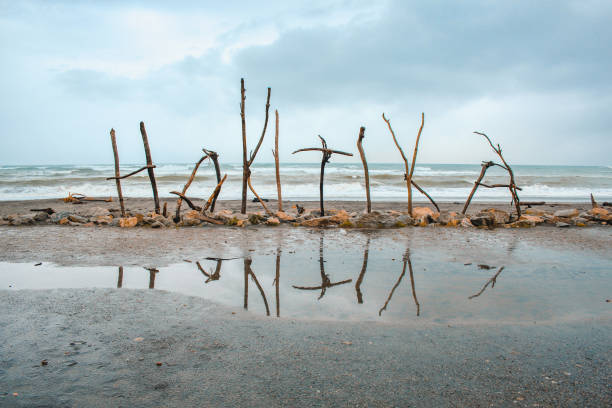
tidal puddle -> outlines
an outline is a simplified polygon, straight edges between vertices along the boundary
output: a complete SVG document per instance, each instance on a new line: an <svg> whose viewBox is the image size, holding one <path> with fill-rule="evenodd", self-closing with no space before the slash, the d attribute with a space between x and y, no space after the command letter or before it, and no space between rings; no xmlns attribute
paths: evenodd
<svg viewBox="0 0 612 408"><path fill-rule="evenodd" d="M382 321L410 321L425 320L444 323L497 322L542 322L560 320L577 320L611 314L612 304L605 301L612 296L611 259L591 254L514 245L505 256L491 259L484 264L468 253L462 255L438 249L412 250L399 242L369 237L360 245L326 245L322 233L319 238L308 240L298 247L284 250L281 244L262 253L248 252L239 256L214 256L204 253L200 259L190 259L170 266L62 267L51 264L22 264L0 263L0 284L2 289L103 288L161 289L204 298L230 307L245 308L254 314L319 320Z"/></svg>

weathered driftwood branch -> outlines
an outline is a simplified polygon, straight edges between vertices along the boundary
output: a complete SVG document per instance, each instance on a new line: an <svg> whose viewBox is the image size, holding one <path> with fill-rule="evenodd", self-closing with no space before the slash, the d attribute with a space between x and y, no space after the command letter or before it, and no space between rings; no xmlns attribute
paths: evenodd
<svg viewBox="0 0 612 408"><path fill-rule="evenodd" d="M520 217L521 215L520 200L518 196L516 184L513 171L503 156L501 147L498 143L496 148L489 137L484 133L480 132L474 132L475 134L483 136L487 141L491 147L501 160L503 164L501 167L505 168L509 172L510 181L507 187L508 187L517 212L517 216Z"/></svg>
<svg viewBox="0 0 612 408"><path fill-rule="evenodd" d="M153 192L155 207L155 213L160 214L160 207L158 194L156 182L153 169L153 165L149 146L148 139L145 127L144 122L140 121L140 130L143 142L148 170L148 173L150 180Z"/></svg>
<svg viewBox="0 0 612 408"><path fill-rule="evenodd" d="M127 174L122 176L108 177L107 176L106 180L119 180L124 179L141 172L148 169L152 168L156 168L155 164L150 166L148 165L146 166L144 166L139 169Z"/></svg>
<svg viewBox="0 0 612 408"><path fill-rule="evenodd" d="M355 285L355 288L357 296L357 300L359 304L363 304L363 296L361 290L361 285L365 275L367 268L369 250L370 242L370 237L368 236L365 249L364 251L362 268L359 275Z"/></svg>
<svg viewBox="0 0 612 408"><path fill-rule="evenodd" d="M591 192L590 196L592 207L593 208L597 208L599 207L592 193Z"/></svg>
<svg viewBox="0 0 612 408"><path fill-rule="evenodd" d="M212 208L221 190L221 188L223 184L227 178L227 174L225 174L223 178L219 181L213 192L202 209L201 211L202 213L206 211L210 206L211 208L211 212L213 211Z"/></svg>
<svg viewBox="0 0 612 408"><path fill-rule="evenodd" d="M179 192L175 191L171 191L170 193L178 196L187 203L188 206L193 210L199 211L200 212L202 211L202 207L196 205L187 197L183 194Z"/></svg>
<svg viewBox="0 0 612 408"><path fill-rule="evenodd" d="M245 285L245 295L244 308L248 310L248 276L250 275L253 281L257 287L263 299L266 310L266 315L270 317L270 312L269 307L266 296L263 289L252 270L250 266L252 264L252 260L249 258L245 258L244 261Z"/></svg>
<svg viewBox="0 0 612 408"><path fill-rule="evenodd" d="M398 142L390 122L383 112L382 117L386 123L396 146L399 151L404 162L405 170L404 178L406 182L408 195L408 211L411 216L413 215L412 206L412 185L416 185L412 179L414 172L416 162L416 158L418 150L418 146L424 125L424 113L422 113L421 120L421 124L417 136L414 149L412 161L411 165L409 167L408 161L401 147ZM416 188L423 194L427 196L439 212L439 207L435 203L431 197L420 187Z"/></svg>
<svg viewBox="0 0 612 408"><path fill-rule="evenodd" d="M251 181L250 176L247 180L248 186L251 191L255 196L264 209L268 215L273 216L275 215L267 208L267 207L264 202L256 192L253 187Z"/></svg>
<svg viewBox="0 0 612 408"><path fill-rule="evenodd" d="M481 182L477 184L479 185L488 188L500 188L498 187L508 188L512 187L511 185L507 184L495 184L489 185ZM522 188L518 187L515 186L516 189L522 191Z"/></svg>
<svg viewBox="0 0 612 408"><path fill-rule="evenodd" d="M218 185L221 181L221 175L217 152L205 149L202 149L205 154L209 156L209 157L213 162L215 169L216 179ZM213 200L209 210L213 213L218 195L218 194L213 198Z"/></svg>
<svg viewBox="0 0 612 408"><path fill-rule="evenodd" d="M411 180L411 184L421 193L426 196L439 213L440 212L440 208L430 195L423 189L413 180Z"/></svg>
<svg viewBox="0 0 612 408"><path fill-rule="evenodd" d="M488 168L494 165L495 164L491 161L485 161L487 162L482 162L481 167L481 171L479 175L479 176L475 182L473 187L467 199L462 211L462 214L465 214L470 203L480 183L484 177L486 172Z"/></svg>
<svg viewBox="0 0 612 408"><path fill-rule="evenodd" d="M182 190L182 196L185 196L188 189L192 183L194 179L198 169L201 164L209 155L203 155L196 163L194 167L188 180L184 186ZM176 206L176 210L174 220L177 223L180 218L180 211L183 198L179 195Z"/></svg>
<svg viewBox="0 0 612 408"><path fill-rule="evenodd" d="M479 292L467 298L470 299L480 296L485 290L487 288L489 284L492 284L491 288L493 288L496 282L496 280L499 275L503 270L506 267L502 266L498 270L493 277L490 278L485 284Z"/></svg>
<svg viewBox="0 0 612 408"><path fill-rule="evenodd" d="M357 147L360 155L364 170L365 183L366 193L366 208L367 214L371 212L370 188L369 181L369 174L367 162L363 148L362 143L365 131L365 127L361 127L359 133L357 143Z"/></svg>
<svg viewBox="0 0 612 408"><path fill-rule="evenodd" d="M265 119L262 133L256 146L254 152L253 150L247 160L246 120L245 122L245 103L246 95L245 97L244 79L241 77L241 115L242 131L243 153L243 177L242 192L241 213L246 214L246 208L247 188L248 180L251 174L250 168L254 161L258 151L263 141L267 127L269 116L269 112L271 88L268 88L265 112Z"/></svg>
<svg viewBox="0 0 612 408"><path fill-rule="evenodd" d="M273 150L273 154L275 162L275 170L277 190L278 211L283 211L282 204L282 198L280 177L279 160L279 150L278 146L279 134L279 117L278 110L275 110L275 146Z"/></svg>
<svg viewBox="0 0 612 408"><path fill-rule="evenodd" d="M322 144L322 148L304 148L296 150L292 154L300 152L311 151L318 151L322 152L321 170L320 177L320 215L323 216L325 215L324 210L323 189L324 183L324 172L326 163L328 163L330 159L332 154L338 154L348 156L353 156L353 154L341 151L329 149L326 142L324 138L319 135L318 136Z"/></svg>
<svg viewBox="0 0 612 408"><path fill-rule="evenodd" d="M35 212L44 212L48 214L49 215L51 215L55 213L55 210L51 208L40 208L38 209L30 209L30 211Z"/></svg>
<svg viewBox="0 0 612 408"><path fill-rule="evenodd" d="M111 128L110 134L113 151L114 156L115 170L116 184L121 211L121 217L125 217L124 201L121 187L120 178L120 173L119 158L117 146L116 141L115 130Z"/></svg>

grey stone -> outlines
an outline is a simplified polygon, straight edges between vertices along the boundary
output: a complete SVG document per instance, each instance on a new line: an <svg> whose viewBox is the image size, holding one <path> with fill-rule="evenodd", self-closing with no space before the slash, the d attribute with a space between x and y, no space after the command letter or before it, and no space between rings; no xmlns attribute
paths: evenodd
<svg viewBox="0 0 612 408"><path fill-rule="evenodd" d="M471 223L475 226L479 227L480 226L493 226L495 222L494 223L494 218L490 215L477 215L470 218Z"/></svg>
<svg viewBox="0 0 612 408"><path fill-rule="evenodd" d="M575 217L579 215L579 211L576 209L566 209L564 210L559 210L554 213L554 216L559 217L567 218L571 218Z"/></svg>
<svg viewBox="0 0 612 408"><path fill-rule="evenodd" d="M160 228L164 227L164 224L158 221L154 221L151 225L151 228Z"/></svg>
<svg viewBox="0 0 612 408"><path fill-rule="evenodd" d="M81 224L89 222L90 221L86 218L78 215L73 214L68 216L69 221L73 222L74 223L81 223Z"/></svg>
<svg viewBox="0 0 612 408"><path fill-rule="evenodd" d="M556 225L557 227L562 228L566 228L570 227L570 224L562 222L557 222Z"/></svg>
<svg viewBox="0 0 612 408"><path fill-rule="evenodd" d="M51 221L55 223L58 223L61 219L66 218L68 218L73 213L66 211L55 212L51 217Z"/></svg>

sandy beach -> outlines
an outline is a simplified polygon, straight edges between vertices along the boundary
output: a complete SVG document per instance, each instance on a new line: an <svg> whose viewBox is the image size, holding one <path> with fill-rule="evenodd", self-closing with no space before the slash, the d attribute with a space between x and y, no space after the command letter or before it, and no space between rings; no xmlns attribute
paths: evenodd
<svg viewBox="0 0 612 408"><path fill-rule="evenodd" d="M144 266L160 269L156 290L100 287L45 288L33 281L33 289L18 289L4 282L0 304L3 309L0 380L0 401L3 406L109 406L231 406L606 406L612 399L609 388L612 320L607 301L612 233L610 227L501 229L414 227L378 230L297 228L285 223L275 228L255 224L244 228L221 226L158 229L67 226L54 225L0 226L0 260L6 273L16 264L35 274L37 264L50 265L51 271L85 267L83 274L94 273L96 268L126 266L126 279ZM317 277L320 253L330 279L353 278L346 290L353 290L366 243L370 253L363 289L366 307L380 307L384 297L377 294L376 281L384 277L387 292L402 269L402 253L409 247L422 314L416 317L409 284L403 282L380 322L372 318L308 315L291 309L295 291L288 286L281 290L285 305L280 317L266 317L255 286L251 290L249 310L243 310L241 288L229 302L164 290L163 280L178 264L217 257L254 260L253 267L273 308L273 255L282 250L281 280L311 281ZM67 204L58 200L0 202L0 214L50 207L58 211L83 211L90 206L117 207L117 203ZM476 264L506 266L498 284L475 303L466 299L496 272L476 269ZM313 293L308 308L319 308L330 302L335 311L344 309L341 289L331 288L320 302ZM129 199L126 203L131 211L148 211L152 206L151 199ZM329 203L328 207L362 211L362 202ZM450 265L442 276L455 282L446 290L432 272ZM224 271L216 285L233 285L232 268ZM551 204L550 210L591 207L586 204ZM382 211L403 207L402 203L376 203L374 208ZM585 275L574 275L575 265L591 264ZM474 276L466 288L453 276ZM238 202L221 202L220 208L237 209ZM543 299L539 304L522 300L527 294ZM512 307L496 307L496 297L509 303ZM491 205L476 203L471 212ZM249 203L249 211L259 210L257 203ZM598 288L597 295L586 289L594 285ZM447 203L447 209L456 210L457 204ZM493 306L495 313L480 314ZM312 201L304 206L317 208Z"/></svg>

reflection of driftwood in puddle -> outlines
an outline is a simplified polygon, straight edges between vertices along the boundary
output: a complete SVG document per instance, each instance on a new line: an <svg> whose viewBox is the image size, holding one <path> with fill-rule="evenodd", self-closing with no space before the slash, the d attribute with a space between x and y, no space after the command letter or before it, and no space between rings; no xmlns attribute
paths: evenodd
<svg viewBox="0 0 612 408"><path fill-rule="evenodd" d="M276 264L275 276L274 283L275 287L276 305L276 316L280 318L280 295L279 291L280 271L280 265L281 251L280 246L278 249L277 247Z"/></svg>
<svg viewBox="0 0 612 408"><path fill-rule="evenodd" d="M250 274L251 278L256 285L262 296L266 310L266 315L270 316L269 306L263 289L252 270L250 266L252 264L252 260L249 258L245 258L244 261L244 309L248 309L248 278Z"/></svg>
<svg viewBox="0 0 612 408"><path fill-rule="evenodd" d="M497 278L504 268L504 266L503 266L499 268L499 269L495 274L494 276L489 279L478 293L471 296L467 299L471 299L479 296L485 291L489 284L492 284L491 287L494 288L496 281Z"/></svg>
<svg viewBox="0 0 612 408"><path fill-rule="evenodd" d="M367 268L369 249L370 241L370 237L368 236L364 252L362 268L355 285L355 288L357 296L357 300L359 304L363 304L363 299L361 289L361 285Z"/></svg>
<svg viewBox="0 0 612 408"><path fill-rule="evenodd" d="M146 267L143 269L145 269L149 271L149 289L154 289L155 283L156 274L159 273L159 270L155 268L151 267Z"/></svg>
<svg viewBox="0 0 612 408"><path fill-rule="evenodd" d="M420 304L418 301L416 293L415 286L413 270L410 257L410 252L408 248L403 257L403 267L402 272L399 277L397 281L390 292L386 301L383 307L379 311L379 316L381 316L382 312L385 311L393 295L395 290L401 282L404 276L406 271L406 267L408 266L411 283L412 294L417 310L416 316L420 316Z"/></svg>
<svg viewBox="0 0 612 408"><path fill-rule="evenodd" d="M319 300L326 294L326 289L334 286L338 286L344 284L352 282L352 279L349 279L337 282L331 282L328 275L325 272L324 268L323 247L323 237L321 234L320 241L319 255L320 253L319 262L321 278L322 282L320 286L300 286L292 285L293 288L301 290L321 290L321 293L317 300Z"/></svg>
<svg viewBox="0 0 612 408"><path fill-rule="evenodd" d="M117 288L122 288L123 278L123 266L119 266L118 277L117 284Z"/></svg>
<svg viewBox="0 0 612 408"><path fill-rule="evenodd" d="M204 283L208 283L211 281L215 281L220 279L220 272L223 260L224 259L216 259L217 262L216 267L214 272L213 273L212 268L210 273L205 270L197 260L196 263L198 269L199 269L201 273L205 275L208 279Z"/></svg>

